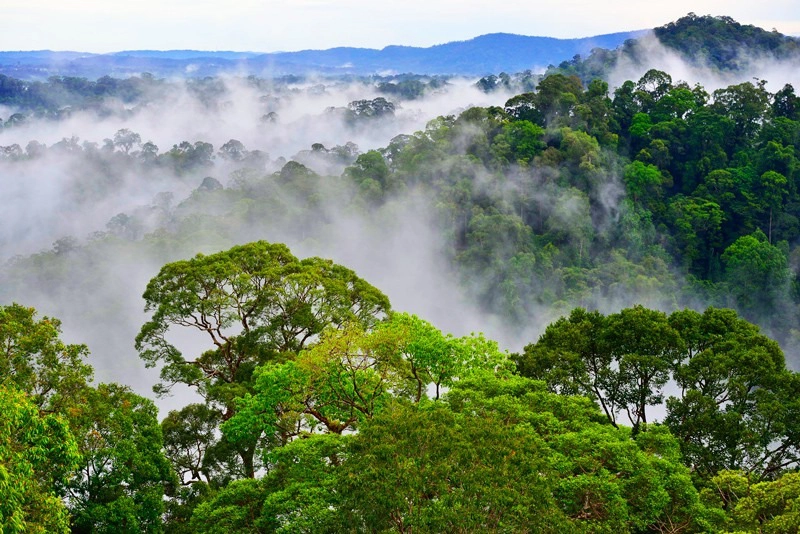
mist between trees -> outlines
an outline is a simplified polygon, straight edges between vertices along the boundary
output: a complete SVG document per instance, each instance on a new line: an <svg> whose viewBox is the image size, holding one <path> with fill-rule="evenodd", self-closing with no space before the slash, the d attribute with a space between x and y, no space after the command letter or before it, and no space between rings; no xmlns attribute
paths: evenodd
<svg viewBox="0 0 800 534"><path fill-rule="evenodd" d="M771 93L760 83L745 82L713 91L676 81L660 70L610 91L601 81L584 88L575 80L558 74L539 81L538 90L509 98L496 88L488 93L460 84L425 81L421 97L391 103L371 84L270 84L253 80L201 80L184 85L144 79L149 89L119 112L100 105L102 119L83 109L61 119L30 118L5 128L0 139L21 141L4 145L5 188L12 201L3 216L3 255L17 257L4 268L6 299L28 302L66 318L67 330L103 349L126 351L142 317L138 290L164 262L257 239L285 242L300 254L331 257L356 269L400 301L401 308L420 313L456 333L482 329L512 347L521 347L549 321L577 305L613 311L636 302L665 310L710 304L734 307L775 335L792 355L793 299L791 262L797 222L793 214L796 131L791 87ZM209 128L214 136L177 141L165 149L135 128L160 120L171 128ZM474 107L435 119L415 134L398 133L411 121L425 122L439 104L451 105L488 99L504 106ZM56 142L22 141L39 130L41 136L111 126L106 141L70 136ZM98 300L77 318L70 304L76 294ZM534 82L528 75L504 78L508 90L529 88ZM300 116L296 110L323 104L319 114ZM100 317L118 318L92 336ZM773 258L769 264L752 265L753 254ZM277 151L303 144L288 160ZM308 141L289 141L296 132L305 132ZM225 135L240 127L243 140Z"/></svg>
<svg viewBox="0 0 800 534"><path fill-rule="evenodd" d="M327 510L352 510L361 523L401 529L418 521L455 521L445 514L452 487L469 488L471 473L455 485L431 490L441 504L405 517L394 502L377 502L365 512L329 493L338 484L354 484L346 499L361 495L353 477L370 473L355 459L398 437L399 421L414 421L436 433L460 424L464 455L483 456L479 437L520 440L507 454L529 451L522 469L543 497L541 515L559 527L592 529L611 516L624 531L645 531L670 520L691 530L753 524L738 507L734 490L774 479L795 463L795 375L791 370L797 362L798 285L800 101L792 86L752 80L712 88L675 80L668 72L653 69L615 86L563 74L498 76L488 84L420 77L362 81L209 79L180 83L141 77L105 96L64 103L11 102L0 132L2 187L9 208L2 213L0 302L21 302L63 320L66 341L88 343L97 377L130 385L92 388L100 412L119 402L141 405L142 425L151 425L156 409L143 398L155 382L174 384L175 396L158 400L161 409L184 409L182 420L195 421L215 464L184 464L191 482L173 494L173 516L195 528L240 493L271 510L258 528L313 528L296 523L308 512L335 531L338 524ZM278 338L267 316L251 340L246 326L215 348L142 312L145 287L149 313L159 309L151 287L172 265L235 254L234 245L261 242L289 244L299 268L330 258L391 298L394 310L414 313L383 331L370 321L353 327L334 314L309 328L314 345L259 346L266 335ZM309 411L320 401L278 395L296 389L331 395L331 354L340 354L357 386L371 388L352 418ZM221 388L207 376L184 375L181 359L212 358L222 346L244 350L252 344L259 355L226 382L244 387ZM606 461L624 475L624 489L607 480L560 478L592 455L569 456L599 438L623 455ZM414 378L413 350L396 362L383 353L409 331L458 363L435 380L432 364ZM649 511L623 502L596 504L586 495L605 493L628 499L641 479L618 464L624 457L659 474L661 506ZM683 388L666 407L669 431L648 431L647 407L663 403L666 383ZM670 344L643 348L625 337L641 325ZM278 404L299 417L295 434L265 415ZM535 475L554 463L563 467L557 486L537 486ZM454 388L443 402L420 408L431 383ZM432 455L465 466L453 450L435 448L413 452L423 464ZM700 354L754 372L738 377L707 366ZM292 484L316 476L322 497L315 501ZM479 426L468 404L505 423L492 430ZM701 415L720 429L738 417L733 433L699 433ZM154 453L158 484L179 485ZM254 481L259 461L287 469ZM37 89L47 96L75 81L64 77ZM565 425L545 439L519 431L532 425L541 435L550 424ZM539 420L519 400L553 414L558 423ZM71 451L61 451L57 464L68 470L76 464ZM146 370L132 345L138 331L138 348L156 369ZM293 471L294 457L308 458L309 473ZM23 417L32 418L24 400L8 397ZM473 330L521 354L512 358ZM98 86L65 90L65 99ZM347 358L336 351L351 345L359 349ZM286 491L300 497L284 510ZM315 440L292 440L318 428ZM574 356L556 365L553 354Z"/></svg>

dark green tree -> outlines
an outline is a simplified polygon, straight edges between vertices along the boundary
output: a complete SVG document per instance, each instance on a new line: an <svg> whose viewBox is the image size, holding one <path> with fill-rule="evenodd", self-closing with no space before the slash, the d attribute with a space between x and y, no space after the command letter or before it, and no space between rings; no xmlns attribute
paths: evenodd
<svg viewBox="0 0 800 534"><path fill-rule="evenodd" d="M788 467L795 466L800 458L800 435L797 431L797 419L800 415L798 399L799 375L786 369L783 353L777 343L763 335L756 326L738 317L733 310L709 308L703 314L690 310L675 312L670 317L670 323L680 334L685 343L685 352L675 369L674 377L682 393L667 400L668 413L665 423L680 441L685 460L701 476L709 477L724 469L745 470L759 478L776 476Z"/></svg>
<svg viewBox="0 0 800 534"><path fill-rule="evenodd" d="M164 509L165 487L175 485L176 478L162 450L163 442L155 405L150 401L133 393L126 387L113 384L102 384L89 391L86 406L73 412L70 423L78 438L78 447L81 457L77 475L67 486L67 496L72 517L72 530L77 533L92 532L158 533L163 531L162 516Z"/></svg>

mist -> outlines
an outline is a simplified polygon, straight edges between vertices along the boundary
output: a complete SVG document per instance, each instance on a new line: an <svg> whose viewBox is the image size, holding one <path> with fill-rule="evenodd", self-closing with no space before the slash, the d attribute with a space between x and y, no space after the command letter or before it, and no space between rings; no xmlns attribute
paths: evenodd
<svg viewBox="0 0 800 534"><path fill-rule="evenodd" d="M462 292L433 222L435 210L424 197L411 194L390 202L376 214L349 209L347 199L356 193L338 177L358 153L386 146L393 137L421 129L436 116L457 114L471 106L502 105L510 95L502 92L487 94L474 88L474 80L458 79L418 100L395 101L394 113L382 118L352 121L343 112L352 100L370 100L382 96L372 84L322 80L272 87L255 87L242 78L224 78L211 99L180 82L170 82L166 89L134 108L112 101L99 110L73 111L60 120L29 118L22 124L0 130L0 191L7 207L0 213L0 261L5 262L0 290L3 302L17 302L36 307L40 315L62 319L65 341L88 344L97 382L114 381L130 385L138 393L151 397L158 370L146 369L134 350L132 341L147 318L141 294L163 264L261 239L286 243L297 257L322 256L347 266L388 295L395 309L412 312L459 336L476 330L507 338L501 319L488 317ZM322 188L336 183L335 191L320 194L324 200L312 208L289 192L275 191L280 206L220 228L217 220L231 219L231 205L208 205L202 184L219 184L236 193L276 171L293 158L323 176ZM206 164L185 168L154 164L144 145L151 142L161 155L183 143L211 143L215 152ZM220 148L232 139L240 141L250 159L234 160L220 155ZM174 397L158 401L162 410L182 407L193 394L184 388ZM139 134L130 147L120 142L119 132ZM208 348L185 339L187 355ZM315 211L313 228L303 224L308 209ZM16 110L4 109L1 116L10 117Z"/></svg>
<svg viewBox="0 0 800 534"><path fill-rule="evenodd" d="M789 60L780 60L768 55L741 54L730 70L722 71L712 67L708 59L703 57L694 57L690 63L675 51L664 46L652 32L637 39L632 54L619 54L617 63L607 77L610 87L619 87L626 80L637 80L650 69L660 70L669 74L675 82L680 80L692 85L699 84L709 92L736 84L758 80L765 80L767 90L774 93L788 83L797 86L800 82L800 58Z"/></svg>
<svg viewBox="0 0 800 534"><path fill-rule="evenodd" d="M0 215L0 296L5 303L18 302L63 320L65 340L88 345L98 381L118 381L151 398L158 371L146 369L133 348L133 339L147 319L141 296L148 281L168 262L214 252L259 239L287 244L297 257L321 256L345 265L388 295L395 310L415 313L455 336L480 331L513 352L534 341L549 323L578 305L608 314L638 303L667 312L686 305L699 309L708 305L699 298L688 303L677 296L684 282L679 268L658 258L644 265L612 252L608 262L591 272L590 289L575 298L557 298L563 280L536 270L553 260L546 249L515 255L517 222L557 236L577 249L577 262L596 253L591 242L613 246L639 239L658 244L658 230L643 223L635 228L646 237L629 233L635 213L625 201L621 156L598 147L591 157L604 163L588 187L569 183L584 161L564 161L555 166L514 165L500 174L466 157L482 135L479 129L464 124L453 144L466 156L453 161L430 161L423 171L431 176L462 176L470 181L470 194L508 208L501 234L489 234L490 260L509 272L519 302L510 301L524 320L515 322L484 301L494 282L477 270L460 272L456 264L469 252L453 246L464 236L448 235L443 220L456 216L423 189L412 186L391 191L379 207L364 205L358 185L341 174L361 153L386 147L400 136L423 130L437 116L456 116L470 107L502 106L512 95L502 90L485 93L475 88L475 80L454 79L414 100L393 99L368 82L318 79L291 83L273 83L230 77L198 82L170 81L134 105L113 100L91 110L66 110L58 120L32 117L0 132L0 191L7 203ZM687 64L651 37L641 43L637 61L621 59L608 81L613 88L656 67L678 80L701 84L709 91L756 77L768 80L773 92L787 83L798 83L800 70L788 64L752 57L747 74L724 73ZM384 98L394 109L380 116L358 116L350 103ZM194 395L184 387L158 403L162 410L182 407ZM284 176L287 160L300 163L315 176L300 179ZM189 355L209 347L176 333L176 344ZM10 118L17 110L0 108L0 117ZM629 274L622 282L614 278L620 270ZM562 134L548 130L548 139ZM498 216L487 209L486 219Z"/></svg>

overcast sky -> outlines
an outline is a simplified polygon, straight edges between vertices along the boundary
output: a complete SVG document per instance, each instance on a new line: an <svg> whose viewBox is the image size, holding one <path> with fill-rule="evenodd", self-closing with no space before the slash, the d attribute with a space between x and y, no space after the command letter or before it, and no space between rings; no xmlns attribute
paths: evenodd
<svg viewBox="0 0 800 534"><path fill-rule="evenodd" d="M800 34L800 0L671 0L558 0L545 2L532 0L181 0L0 0L0 50L37 50L41 49L104 52L135 49L190 49L270 52L341 46L380 48L390 44L425 46L496 32L567 38L649 28L665 24L691 12L701 15L728 15L741 22L796 35Z"/></svg>

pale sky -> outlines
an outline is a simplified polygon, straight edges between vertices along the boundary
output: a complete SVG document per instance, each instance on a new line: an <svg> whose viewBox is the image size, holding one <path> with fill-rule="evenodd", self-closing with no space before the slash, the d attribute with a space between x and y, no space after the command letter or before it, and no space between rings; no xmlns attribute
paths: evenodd
<svg viewBox="0 0 800 534"><path fill-rule="evenodd" d="M700 15L727 15L742 23L755 25L793 35L800 35L800 0L672 0L558 0L554 1L510 0L186 0L0 0L0 50L69 50L91 52L106 52L136 49L185 49L269 52L351 46L378 48L391 44L426 46L498 32L567 38L650 28L668 23L690 12Z"/></svg>

